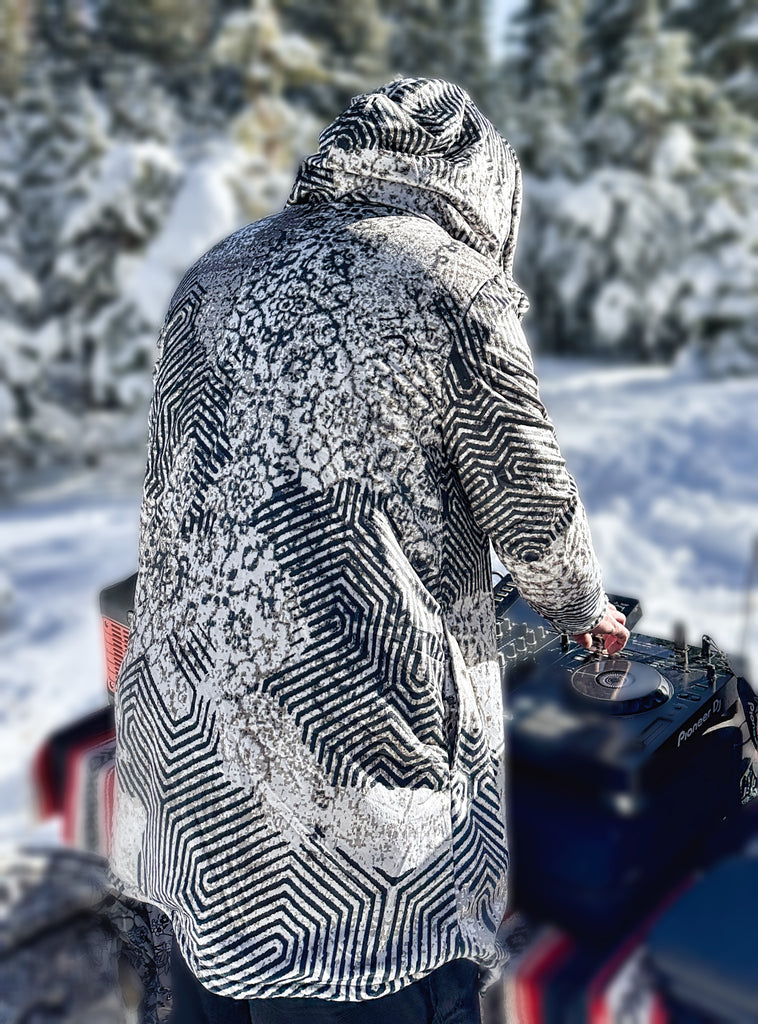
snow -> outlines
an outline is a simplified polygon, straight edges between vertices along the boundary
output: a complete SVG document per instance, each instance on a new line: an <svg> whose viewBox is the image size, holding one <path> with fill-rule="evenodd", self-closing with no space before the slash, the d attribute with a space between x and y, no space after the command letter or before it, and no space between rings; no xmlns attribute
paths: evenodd
<svg viewBox="0 0 758 1024"><path fill-rule="evenodd" d="M535 180L532 187L537 194L545 193L547 201L557 203L564 217L572 222L578 230L584 231L592 240L599 240L605 237L612 224L613 213L612 176L604 170L600 170L597 174L578 183L564 179L548 179L545 183Z"/></svg>
<svg viewBox="0 0 758 1024"><path fill-rule="evenodd" d="M655 178L617 166L600 166L577 183L558 177L528 180L526 187L525 248L520 252L516 275L534 301L532 330L544 343L577 351L628 351L630 357L641 352L659 352L686 337L695 337L701 324L688 321L688 334L678 325L681 318L680 295L689 285L681 267L691 248L688 228L691 212L686 192L675 182ZM711 257L709 282L714 280L714 262Z"/></svg>
<svg viewBox="0 0 758 1024"><path fill-rule="evenodd" d="M758 377L708 382L668 368L622 367L607 369L597 363L537 359L542 395L556 425L562 448L588 508L595 543L609 591L640 598L645 615L639 628L652 636L671 637L675 622L685 622L691 643L706 631L729 653L745 652L758 667L758 621L750 621L744 646L746 589L751 551L756 549L758 493ZM34 830L29 777L30 757L50 731L107 702L97 600L98 590L132 572L136 562L141 465L136 457L127 480L99 472L49 483L0 510L0 748L5 752L0 772L0 841L28 838Z"/></svg>
<svg viewBox="0 0 758 1024"><path fill-rule="evenodd" d="M606 370L590 365L566 375L565 364L555 359L538 362L544 400L554 422L566 461L576 478L590 517L595 544L609 590L640 598L645 615L640 629L654 636L670 637L676 621L685 622L691 643L707 631L728 652L749 655L753 667L758 666L758 621L750 624L745 650L742 643L750 559L758 534L758 377L720 381L692 379L662 367Z"/></svg>
<svg viewBox="0 0 758 1024"><path fill-rule="evenodd" d="M16 303L20 305L31 305L39 298L39 289L33 277L27 273L6 253L0 252L0 289Z"/></svg>
<svg viewBox="0 0 758 1024"><path fill-rule="evenodd" d="M746 42L754 42L758 41L758 14L752 14L751 16L743 18L738 24L735 34L736 39Z"/></svg>
<svg viewBox="0 0 758 1024"><path fill-rule="evenodd" d="M739 237L743 219L732 203L725 197L719 195L709 206L704 215L702 225L702 236L712 239L723 237Z"/></svg>
<svg viewBox="0 0 758 1024"><path fill-rule="evenodd" d="M156 217L160 207L160 182L170 182L180 174L181 166L175 155L168 147L153 141L113 143L103 156L97 175L85 197L71 208L61 229L61 243L68 244L85 236L112 217L126 233L138 239L149 237L151 228L146 213ZM146 190L152 190L156 197L153 204L145 204Z"/></svg>
<svg viewBox="0 0 758 1024"><path fill-rule="evenodd" d="M697 157L697 141L692 131L686 124L674 123L668 127L656 148L652 163L652 169L655 176L674 178L681 175L696 174L698 170Z"/></svg>
<svg viewBox="0 0 758 1024"><path fill-rule="evenodd" d="M218 153L188 169L163 227L144 252L130 262L130 257L122 257L119 279L122 283L122 292L135 303L147 324L160 324L175 288L188 266L208 249L240 225L240 211L229 179L231 158Z"/></svg>
<svg viewBox="0 0 758 1024"><path fill-rule="evenodd" d="M593 323L599 339L605 340L612 346L622 339L628 328L629 321L633 318L637 305L637 297L629 285L622 280L612 279L601 288L592 308Z"/></svg>

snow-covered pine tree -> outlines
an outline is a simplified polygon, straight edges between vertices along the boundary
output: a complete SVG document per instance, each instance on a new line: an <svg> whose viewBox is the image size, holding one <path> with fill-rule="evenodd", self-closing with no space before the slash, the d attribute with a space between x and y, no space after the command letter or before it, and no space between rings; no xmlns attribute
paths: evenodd
<svg viewBox="0 0 758 1024"><path fill-rule="evenodd" d="M753 117L758 118L758 8L754 0L724 0L719 4L703 0L671 0L671 17L673 24L683 27L691 33L694 42L693 51L697 69L712 78L723 90L725 95L737 108Z"/></svg>
<svg viewBox="0 0 758 1024"><path fill-rule="evenodd" d="M0 376L12 384L17 430L15 454L18 461L38 464L50 458L97 454L98 440L86 436L81 417L92 407L133 405L134 387L125 386L124 377L135 370L145 381L140 398L148 393L154 325L150 325L150 342L141 337L139 356L132 349L142 326L134 308L121 294L124 261L150 237L166 214L177 169L170 151L149 139L149 122L140 126L140 138L116 141L109 110L68 59L45 54L31 66L28 79L10 114L15 144L14 218L23 273L36 291L34 303L15 310L16 344L7 348ZM139 109L137 93L132 89L131 98Z"/></svg>
<svg viewBox="0 0 758 1024"><path fill-rule="evenodd" d="M581 64L583 57L581 34L585 0L526 0L509 29L504 64L500 76L501 86L498 122L505 136L513 142L524 170L526 200L515 272L532 300L529 327L531 340L553 349L570 348L587 333L576 323L573 299L562 292L570 285L570 274L584 253L566 251L566 240L576 233L557 221L557 212L562 209L583 175L583 155L581 147Z"/></svg>
<svg viewBox="0 0 758 1024"><path fill-rule="evenodd" d="M132 408L140 406L148 396L156 326L150 315L145 316L140 298L125 287L150 242L164 225L183 172L176 151L176 141L165 133L168 97L153 89L139 74L126 76L130 84L131 131L118 122L118 108L103 107L101 97L90 94L93 111L98 110L102 125L101 147L95 158L81 168L76 196L70 202L56 241L56 257L51 280L67 300L58 320L69 348L77 353L86 378L83 408ZM145 120L135 121L139 111ZM140 84L147 88L141 96Z"/></svg>
<svg viewBox="0 0 758 1024"><path fill-rule="evenodd" d="M462 86L485 112L494 115L496 92L493 81L493 71L485 21L486 4L479 0L382 0L382 9L386 12L392 27L389 49L389 61L392 71L400 75L448 79Z"/></svg>
<svg viewBox="0 0 758 1024"><path fill-rule="evenodd" d="M693 67L690 36L686 31L666 27L658 0L645 0L623 49L622 66L607 81L601 103L587 136L591 163L599 157L625 169L613 181L615 217L614 232L604 248L614 256L607 268L607 280L592 299L592 324L597 341L652 356L667 356L690 343L701 353L708 352L708 365L744 365L755 360L756 221L754 215L756 193L755 125L739 113L713 80Z"/></svg>
<svg viewBox="0 0 758 1024"><path fill-rule="evenodd" d="M582 101L580 87L583 55L582 29L586 0L528 0L514 17L509 37L506 76L508 94L500 105L502 118L506 123L506 134L513 140L525 171L542 177L564 174L575 177L582 171L582 155L578 145ZM515 118L508 112L508 105L515 97L517 101Z"/></svg>
<svg viewBox="0 0 758 1024"><path fill-rule="evenodd" d="M9 137L13 147L13 243L17 250L16 266L28 284L30 302L16 303L10 318L16 327L15 337L7 338L1 374L13 391L15 417L18 428L12 451L20 461L34 461L45 448L47 437L63 441L73 431L66 405L80 403L86 390L79 352L66 347L57 320L66 305L66 296L52 279L57 237L66 215L67 205L75 195L81 166L92 156L92 139L86 135L76 109L82 99L75 82L55 63L45 67L35 58L30 64L26 82L8 112ZM49 405L59 405L60 415L49 415Z"/></svg>
<svg viewBox="0 0 758 1024"><path fill-rule="evenodd" d="M673 131L684 147L684 135L695 132L712 94L712 84L693 69L690 37L686 32L667 28L664 23L660 0L641 0L630 28L622 46L618 68L605 78L602 90L585 135L590 165L599 159L650 174L666 175L669 162L660 158L662 144L668 157L673 155L667 141ZM675 176L681 167L673 167Z"/></svg>
<svg viewBox="0 0 758 1024"><path fill-rule="evenodd" d="M454 0L442 5L442 29L446 37L449 54L447 68L443 69L442 77L451 78L463 86L486 114L490 113L493 103L493 93L495 86L491 54L487 39L486 16L487 4L482 0Z"/></svg>
<svg viewBox="0 0 758 1024"><path fill-rule="evenodd" d="M261 217L282 205L288 195L297 161L314 148L321 122L305 102L293 102L290 97L306 94L311 87L331 89L342 73L330 67L329 56L305 36L286 30L272 0L252 0L245 8L231 12L223 21L213 47L213 59L217 65L237 69L243 83L246 104L228 127L236 148L226 163L241 208L250 219Z"/></svg>
<svg viewBox="0 0 758 1024"><path fill-rule="evenodd" d="M27 390L39 377L39 361L30 340L30 325L36 317L40 297L36 280L25 265L24 250L20 232L19 124L14 105L6 98L0 98L0 480L23 456L23 421L28 412Z"/></svg>
<svg viewBox="0 0 758 1024"><path fill-rule="evenodd" d="M30 41L30 29L28 4L23 0L0 0L0 95L12 95L17 89L23 74Z"/></svg>
<svg viewBox="0 0 758 1024"><path fill-rule="evenodd" d="M623 61L625 46L639 15L640 0L587 0L583 31L585 59L582 70L582 82L583 104L587 113L593 113L602 101L608 79L619 72Z"/></svg>
<svg viewBox="0 0 758 1024"><path fill-rule="evenodd" d="M623 357L659 358L670 355L686 341L681 300L686 285L680 270L691 245L697 182L701 173L701 137L709 124L713 128L712 83L692 71L688 35L665 27L657 0L646 0L637 9L632 28L622 46L617 70L608 75L583 135L588 170L577 183L541 180L531 183L530 204L536 205L541 231L530 239L524 274L526 285L533 273L540 304L533 307L539 336L545 346L582 351L603 351Z"/></svg>
<svg viewBox="0 0 758 1024"><path fill-rule="evenodd" d="M323 74L317 79L311 75L300 82L291 78L286 89L287 98L307 107L322 119L331 119L356 94L380 84L388 75L388 49L390 25L380 8L380 0L363 0L362 4L350 0L278 0L276 7L281 16L282 26L290 38L306 38L319 52Z"/></svg>
<svg viewBox="0 0 758 1024"><path fill-rule="evenodd" d="M445 37L440 0L383 0L382 7L387 14L391 30L389 45L389 60L392 71L403 76L443 77L446 72L452 78L449 67L448 41Z"/></svg>
<svg viewBox="0 0 758 1024"><path fill-rule="evenodd" d="M608 76L585 137L590 165L607 164L592 176L596 185L601 187L610 213L606 233L599 240L603 257L598 278L584 288L589 314L588 328L595 347L646 358L669 357L684 341L678 303L681 291L680 265L687 251L692 214L692 182L699 172L696 129L712 90L707 80L693 72L688 34L665 28L659 0L643 0L622 47L619 68Z"/></svg>
<svg viewBox="0 0 758 1024"><path fill-rule="evenodd" d="M738 110L718 87L714 86L708 119L700 130L698 155L701 172L692 181L694 215L686 258L680 268L680 315L687 341L681 360L684 367L711 374L758 372L758 212L758 126L754 120Z"/></svg>
<svg viewBox="0 0 758 1024"><path fill-rule="evenodd" d="M218 5L212 0L129 0L128 4L120 0L99 0L97 18L101 35L117 50L131 52L150 57L165 68L185 64L207 47L218 19Z"/></svg>

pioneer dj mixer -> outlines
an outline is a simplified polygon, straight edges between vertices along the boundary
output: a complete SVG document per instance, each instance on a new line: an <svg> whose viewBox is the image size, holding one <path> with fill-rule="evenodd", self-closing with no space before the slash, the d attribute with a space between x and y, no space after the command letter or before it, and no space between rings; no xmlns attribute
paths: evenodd
<svg viewBox="0 0 758 1024"><path fill-rule="evenodd" d="M633 633L624 650L612 658L600 650L589 652L539 618L506 581L496 589L497 638L506 705L506 728L509 751L510 821L517 905L599 936L626 926L686 864L704 833L737 806L742 738L738 723L737 680L726 659L706 637L699 647ZM633 627L641 612L636 600L611 596Z"/></svg>

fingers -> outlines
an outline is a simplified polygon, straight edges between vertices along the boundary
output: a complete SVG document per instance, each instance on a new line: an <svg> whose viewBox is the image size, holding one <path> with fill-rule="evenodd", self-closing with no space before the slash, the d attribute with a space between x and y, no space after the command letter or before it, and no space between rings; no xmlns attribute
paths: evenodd
<svg viewBox="0 0 758 1024"><path fill-rule="evenodd" d="M630 635L629 631L625 626L626 617L613 605L609 603L605 616L595 627L592 631L571 636L579 645L588 650L594 646L594 638L602 638L604 650L609 654L616 654L625 647Z"/></svg>
<svg viewBox="0 0 758 1024"><path fill-rule="evenodd" d="M594 636L602 637L605 651L610 654L614 654L623 649L629 638L629 633L626 629L622 629L622 631L613 633L597 630ZM593 634L587 633L582 634L572 635L572 639L585 649L589 650L594 647L594 639Z"/></svg>
<svg viewBox="0 0 758 1024"><path fill-rule="evenodd" d="M586 649L591 649L593 645L593 639L590 633L585 633L581 634L572 635L573 640Z"/></svg>
<svg viewBox="0 0 758 1024"><path fill-rule="evenodd" d="M630 634L628 629L619 621L615 621L612 625L606 622L599 624L595 631L595 636L603 636L605 648L608 653L616 653L624 648L629 638Z"/></svg>
<svg viewBox="0 0 758 1024"><path fill-rule="evenodd" d="M611 654L615 654L623 649L629 637L628 631L624 631L626 635L616 634L605 636L605 648L607 653Z"/></svg>
<svg viewBox="0 0 758 1024"><path fill-rule="evenodd" d="M607 609L606 616L610 615L610 616L623 625L626 621L625 615L616 608L613 604L609 602Z"/></svg>

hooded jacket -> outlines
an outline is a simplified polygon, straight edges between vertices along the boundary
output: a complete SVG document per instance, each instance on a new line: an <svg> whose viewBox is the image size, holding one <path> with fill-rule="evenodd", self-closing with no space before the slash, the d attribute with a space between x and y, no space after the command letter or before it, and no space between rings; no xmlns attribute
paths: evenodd
<svg viewBox="0 0 758 1024"><path fill-rule="evenodd" d="M503 726L489 555L490 540L527 600L558 627L574 633L592 628L607 606L583 508L544 409L520 323L527 301L511 276L522 189L515 153L459 88L443 82L404 79L357 99L321 136L319 153L303 162L285 211L234 233L190 269L172 300L160 339L144 492L135 618L117 689L117 779L112 868L127 892L156 904L171 917L182 953L201 982L216 993L241 998L296 995L351 1000L383 996L460 956L490 967L500 962L494 935L506 907L508 856L505 832Z"/></svg>

